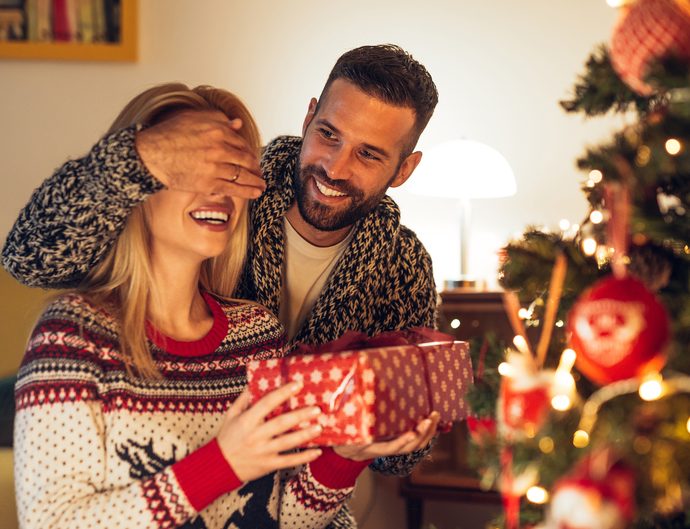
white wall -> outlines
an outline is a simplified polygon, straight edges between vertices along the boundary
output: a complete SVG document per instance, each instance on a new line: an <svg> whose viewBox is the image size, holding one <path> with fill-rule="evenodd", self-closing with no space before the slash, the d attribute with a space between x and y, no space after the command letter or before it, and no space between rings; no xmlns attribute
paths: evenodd
<svg viewBox="0 0 690 529"><path fill-rule="evenodd" d="M32 189L66 159L84 154L130 97L152 84L171 80L223 86L237 92L254 111L266 140L280 133L298 133L309 98L318 95L330 67L340 53L362 43L395 42L410 50L433 74L441 94L438 109L420 143L421 148L455 137L477 139L493 146L504 154L516 172L519 193L512 198L477 201L473 204L473 249L470 270L482 274L494 250L530 222L554 226L563 216L577 222L586 211L574 162L586 142L593 142L611 129L611 121L585 123L578 117L565 115L556 102L567 95L592 46L608 38L616 13L601 0L492 0L430 0L426 2L400 0L332 2L314 1L140 0L140 59L136 64L0 61L0 118L3 191L0 195L0 241L4 239L20 207L26 202ZM411 197L403 188L394 194L403 209L403 219L417 232L433 254L438 280L455 275L459 261L459 210L453 201Z"/></svg>

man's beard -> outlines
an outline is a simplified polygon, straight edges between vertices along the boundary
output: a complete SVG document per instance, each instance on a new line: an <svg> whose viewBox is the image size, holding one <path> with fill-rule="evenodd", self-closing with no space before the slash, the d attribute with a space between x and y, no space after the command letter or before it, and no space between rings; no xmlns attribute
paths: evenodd
<svg viewBox="0 0 690 529"><path fill-rule="evenodd" d="M388 187L389 182L376 194L366 197L362 191L354 187L346 180L333 180L328 177L325 170L321 167L316 165L299 166L298 173L294 179L293 187L300 214L307 223L316 228L323 231L335 231L350 226L365 216L378 206ZM313 200L308 196L305 188L307 180L316 176L324 184L331 188L348 195L351 202L349 207L345 209L336 209Z"/></svg>

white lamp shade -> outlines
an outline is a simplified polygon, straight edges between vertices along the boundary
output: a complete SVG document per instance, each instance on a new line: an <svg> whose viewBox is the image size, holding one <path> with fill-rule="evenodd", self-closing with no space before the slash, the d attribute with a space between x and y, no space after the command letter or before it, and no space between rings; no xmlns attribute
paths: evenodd
<svg viewBox="0 0 690 529"><path fill-rule="evenodd" d="M450 140L431 148L423 153L422 160L405 186L407 191L414 194L426 196L467 199L504 197L516 194L516 183L514 174L506 159L495 149L480 142L469 140Z"/></svg>

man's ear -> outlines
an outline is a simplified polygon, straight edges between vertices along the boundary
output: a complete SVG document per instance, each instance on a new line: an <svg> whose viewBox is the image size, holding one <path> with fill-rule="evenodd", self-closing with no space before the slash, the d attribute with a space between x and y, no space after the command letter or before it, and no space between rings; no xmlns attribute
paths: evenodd
<svg viewBox="0 0 690 529"><path fill-rule="evenodd" d="M422 159L422 151L415 151L406 157L405 159L401 164L396 177L390 185L390 187L397 187L403 184L411 175Z"/></svg>
<svg viewBox="0 0 690 529"><path fill-rule="evenodd" d="M318 103L316 98L311 98L308 108L308 110L303 122L302 135L304 136L306 132L308 126L314 118L316 112L317 104Z"/></svg>

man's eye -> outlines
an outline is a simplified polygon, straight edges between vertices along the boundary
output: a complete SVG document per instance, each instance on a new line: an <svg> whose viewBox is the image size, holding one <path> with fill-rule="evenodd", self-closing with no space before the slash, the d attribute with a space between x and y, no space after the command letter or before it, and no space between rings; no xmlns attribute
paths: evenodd
<svg viewBox="0 0 690 529"><path fill-rule="evenodd" d="M379 159L377 155L376 155L370 151L366 150L362 150L361 153L362 157L371 160L377 160Z"/></svg>
<svg viewBox="0 0 690 529"><path fill-rule="evenodd" d="M326 139L331 139L335 138L335 136L333 132L329 130L325 129L319 129L320 134Z"/></svg>

